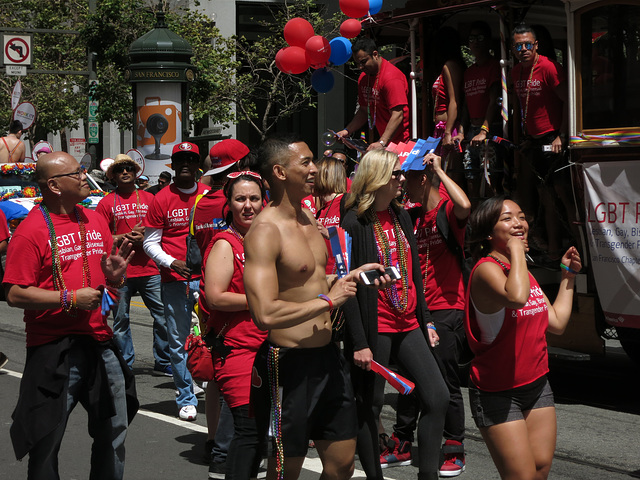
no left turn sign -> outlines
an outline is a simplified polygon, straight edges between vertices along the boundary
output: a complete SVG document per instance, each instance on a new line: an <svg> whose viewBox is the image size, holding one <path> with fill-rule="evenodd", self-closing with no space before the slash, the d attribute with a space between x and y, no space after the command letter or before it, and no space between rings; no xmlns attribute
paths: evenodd
<svg viewBox="0 0 640 480"><path fill-rule="evenodd" d="M24 66L31 65L31 36L27 35L5 35L3 37L3 60L5 65L19 65Z"/></svg>

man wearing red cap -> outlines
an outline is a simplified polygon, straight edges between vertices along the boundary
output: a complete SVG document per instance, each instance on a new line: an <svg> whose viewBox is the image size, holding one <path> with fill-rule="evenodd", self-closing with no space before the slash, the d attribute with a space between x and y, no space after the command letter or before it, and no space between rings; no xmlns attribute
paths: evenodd
<svg viewBox="0 0 640 480"><path fill-rule="evenodd" d="M144 220L145 231L144 250L160 267L162 284L161 288L166 320L172 371L174 380L178 393L176 400L179 410L179 417L184 420L195 420L197 413L197 401L193 388L193 381L186 364L187 357L184 346L191 327L191 314L195 302L194 293L199 290L200 271L191 271L186 264L186 248L185 239L188 233L190 211L198 195L206 191L206 186L195 182L200 160L199 150L196 145L188 142L183 142L174 146L171 158L172 168L175 172L174 182L156 195Z"/></svg>

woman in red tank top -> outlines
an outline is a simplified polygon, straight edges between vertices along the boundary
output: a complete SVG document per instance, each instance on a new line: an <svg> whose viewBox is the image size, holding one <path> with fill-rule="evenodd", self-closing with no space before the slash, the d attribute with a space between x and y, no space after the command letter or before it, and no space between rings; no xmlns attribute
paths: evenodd
<svg viewBox="0 0 640 480"><path fill-rule="evenodd" d="M263 208L264 188L260 175L250 171L230 173L223 191L227 200L225 207L228 229L219 232L213 239L203 258L204 298L200 297L200 302L210 313L207 320L207 343L214 346L212 350L214 361L216 382L233 415L235 431L226 459L226 479L256 478L260 458L259 451L260 445L255 419L249 415L249 403L252 365L257 351L267 334L257 328L251 319L243 283L244 261L243 239L254 219Z"/></svg>
<svg viewBox="0 0 640 480"><path fill-rule="evenodd" d="M522 209L510 199L500 196L485 201L472 215L470 220L471 244L475 259L481 257L472 272L467 294L465 326L469 344L475 355L471 365L469 395L472 414L502 478L528 478L547 479L550 470L556 442L556 419L552 393L546 377L548 369L546 333L562 334L568 323L571 312L575 277L582 267L576 247L570 247L561 259L562 278L556 299L552 305L528 270L526 257L529 227Z"/></svg>

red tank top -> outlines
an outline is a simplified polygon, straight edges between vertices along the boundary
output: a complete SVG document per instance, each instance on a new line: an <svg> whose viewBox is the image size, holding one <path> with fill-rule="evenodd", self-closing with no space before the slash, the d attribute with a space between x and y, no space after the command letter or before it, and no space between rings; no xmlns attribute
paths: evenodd
<svg viewBox="0 0 640 480"><path fill-rule="evenodd" d="M493 392L507 390L528 384L536 380L548 372L548 360L546 339L545 335L548 327L548 309L542 290L533 276L529 273L530 285L530 294L526 305L520 309L506 308L504 322L498 334L492 343L486 344L480 342L480 333L475 311L470 299L471 288L467 289L465 308L465 329L469 345L475 356L471 363L470 376L473 383L481 390ZM476 265L471 274L471 279L480 264L488 262L498 263L490 257L484 257Z"/></svg>

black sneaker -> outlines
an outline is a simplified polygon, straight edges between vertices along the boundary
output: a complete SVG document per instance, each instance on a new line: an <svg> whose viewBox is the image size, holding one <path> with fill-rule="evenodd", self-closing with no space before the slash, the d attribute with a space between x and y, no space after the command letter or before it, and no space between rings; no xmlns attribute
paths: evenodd
<svg viewBox="0 0 640 480"><path fill-rule="evenodd" d="M211 463L212 459L212 450L215 444L215 440L207 440L204 446L204 450L202 459L204 463L208 465Z"/></svg>
<svg viewBox="0 0 640 480"><path fill-rule="evenodd" d="M212 461L209 466L208 479L216 479L221 480L225 478L226 470L226 462L218 462Z"/></svg>

